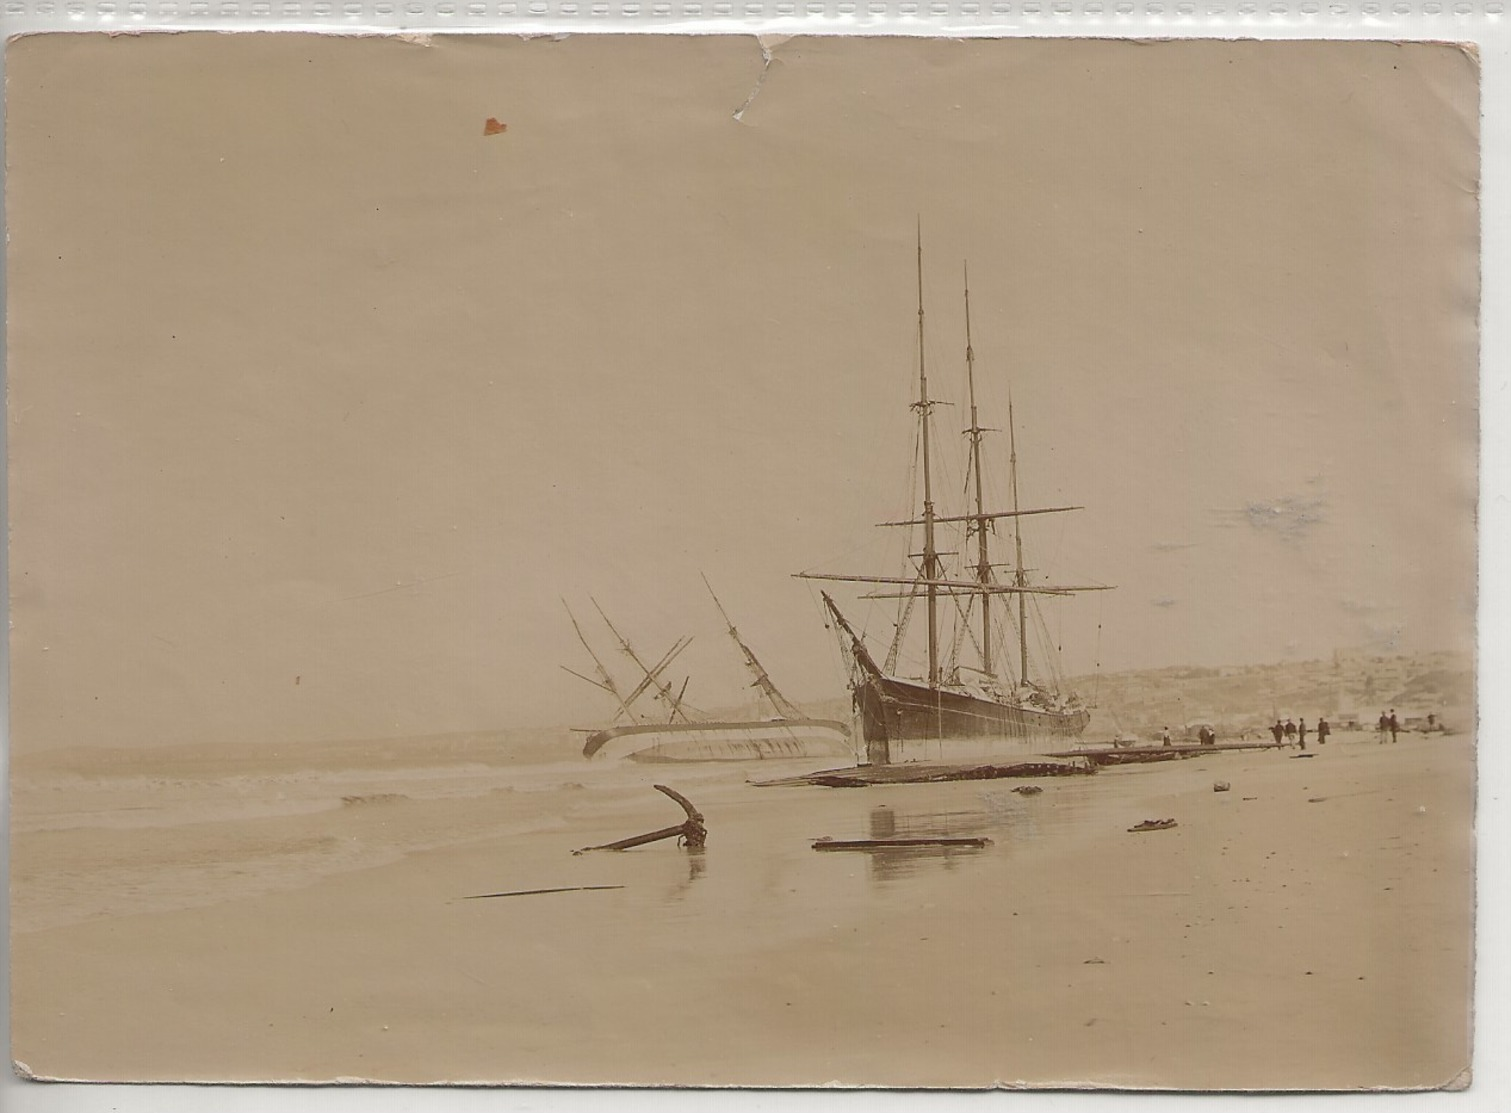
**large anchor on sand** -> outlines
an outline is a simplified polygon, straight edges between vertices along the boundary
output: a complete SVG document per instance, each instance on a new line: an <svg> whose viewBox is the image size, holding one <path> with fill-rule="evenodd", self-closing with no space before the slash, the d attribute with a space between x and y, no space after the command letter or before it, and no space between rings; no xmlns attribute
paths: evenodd
<svg viewBox="0 0 1511 1113"><path fill-rule="evenodd" d="M687 815L687 819L681 824L603 845L583 848L573 851L574 856L594 850L624 850L674 837L678 838L678 844L693 849L701 849L706 845L707 830L703 816L686 797L668 786L658 784L653 787L679 804Z"/></svg>

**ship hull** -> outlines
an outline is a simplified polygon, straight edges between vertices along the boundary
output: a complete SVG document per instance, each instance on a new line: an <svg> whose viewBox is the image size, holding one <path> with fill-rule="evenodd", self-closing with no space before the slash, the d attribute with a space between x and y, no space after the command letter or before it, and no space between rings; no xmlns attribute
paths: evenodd
<svg viewBox="0 0 1511 1113"><path fill-rule="evenodd" d="M1090 712L1084 708L1049 710L1002 702L889 677L872 675L863 680L853 693L868 748L913 740L973 739L1020 739L1026 741L1077 737L1089 724Z"/></svg>
<svg viewBox="0 0 1511 1113"><path fill-rule="evenodd" d="M584 756L594 760L625 759L641 762L702 762L853 757L848 727L839 721L816 719L782 719L778 720L627 725L609 728L589 736L584 747Z"/></svg>

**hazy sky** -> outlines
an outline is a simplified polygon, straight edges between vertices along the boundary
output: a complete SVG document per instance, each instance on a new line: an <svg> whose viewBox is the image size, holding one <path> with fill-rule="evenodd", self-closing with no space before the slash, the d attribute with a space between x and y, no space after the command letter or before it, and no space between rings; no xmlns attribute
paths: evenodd
<svg viewBox="0 0 1511 1113"><path fill-rule="evenodd" d="M706 571L779 683L800 700L841 691L839 657L800 569L892 573L878 521L906 514L916 371L914 221L923 223L931 377L936 394L959 402L964 385L960 268L968 258L982 420L1002 428L1012 385L1024 504L1086 507L1024 528L1032 565L1046 576L1118 587L1050 608L1070 671L1323 657L1339 644L1405 651L1473 645L1477 258L1477 66L1458 48L1420 44L795 39L779 47L752 104L763 55L753 38L434 39L428 44L286 35L23 38L8 49L9 338L13 743L17 747L238 739L275 741L607 721L607 702L557 667L589 668L559 601L590 617L589 593L652 655L691 632L689 697L706 707L736 698L744 679L697 577ZM950 503L961 479L963 405L938 410ZM988 443L1004 479L1006 443Z"/></svg>

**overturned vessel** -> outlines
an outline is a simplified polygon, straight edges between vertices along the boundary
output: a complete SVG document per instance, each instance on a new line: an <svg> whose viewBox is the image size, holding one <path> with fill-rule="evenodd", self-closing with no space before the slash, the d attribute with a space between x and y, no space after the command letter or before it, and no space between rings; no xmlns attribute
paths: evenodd
<svg viewBox="0 0 1511 1113"><path fill-rule="evenodd" d="M666 762L760 760L852 756L847 725L839 721L794 717L752 721L691 720L684 722L621 724L598 731L588 737L582 753L589 758L626 758L640 762Z"/></svg>
<svg viewBox="0 0 1511 1113"><path fill-rule="evenodd" d="M566 669L612 696L620 706L614 724L588 735L582 753L589 759L623 758L640 762L694 762L853 757L847 723L807 716L782 694L729 618L710 586L709 591L756 687L775 712L772 717L752 720L725 720L694 717L685 701L687 680L675 694L664 676L667 669L693 639L681 638L657 663L648 666L599 608L599 613L624 653L640 671L641 679L633 689L624 690L591 648L573 616L573 627L595 665L597 680ZM665 720L640 713L635 703L648 692L664 706Z"/></svg>

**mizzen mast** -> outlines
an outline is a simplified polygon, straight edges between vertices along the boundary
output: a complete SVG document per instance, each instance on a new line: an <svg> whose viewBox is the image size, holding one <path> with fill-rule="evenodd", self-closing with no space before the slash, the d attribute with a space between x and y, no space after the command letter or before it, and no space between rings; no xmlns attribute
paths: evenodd
<svg viewBox="0 0 1511 1113"><path fill-rule="evenodd" d="M940 577L938 554L935 542L935 514L932 493L931 464L931 414L933 403L928 396L925 347L925 319L923 299L921 220L917 238L918 332L919 354L919 400L913 406L920 414L923 487L923 510L924 542L922 575L927 591L928 649L928 683L930 688L938 688L940 683L938 643L938 581Z"/></svg>
<svg viewBox="0 0 1511 1113"><path fill-rule="evenodd" d="M975 512L973 525L977 538L977 578L983 589L980 596L982 612L982 671L989 677L993 676L992 653L992 633L990 609L991 592L986 589L991 582L992 570L987 537L990 519L984 511L981 447L982 436L985 431L979 425L974 385L974 353L971 339L968 265L964 269L964 290L966 345L965 353L967 372L970 415L970 426L966 431L971 439L971 464L974 476L974 490Z"/></svg>

